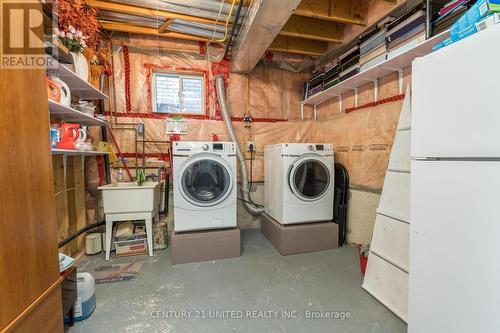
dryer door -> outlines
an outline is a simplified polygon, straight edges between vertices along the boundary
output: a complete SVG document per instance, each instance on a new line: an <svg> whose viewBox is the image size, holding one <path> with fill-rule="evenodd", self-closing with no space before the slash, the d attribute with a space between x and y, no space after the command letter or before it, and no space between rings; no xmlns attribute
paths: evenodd
<svg viewBox="0 0 500 333"><path fill-rule="evenodd" d="M303 155L292 164L289 169L289 186L293 194L298 198L304 201L314 201L323 197L327 192L332 182L330 170L320 156L310 155Z"/></svg>
<svg viewBox="0 0 500 333"><path fill-rule="evenodd" d="M231 193L234 181L231 176L231 170L228 164L219 156L207 154L201 154L195 156L187 161L180 171L180 178L179 189L184 198L194 205L206 207L216 205L220 203Z"/></svg>

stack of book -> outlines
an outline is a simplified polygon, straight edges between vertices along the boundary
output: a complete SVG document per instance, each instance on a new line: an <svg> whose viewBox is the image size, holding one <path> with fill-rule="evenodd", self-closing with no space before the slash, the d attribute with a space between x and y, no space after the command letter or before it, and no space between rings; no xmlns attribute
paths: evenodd
<svg viewBox="0 0 500 333"><path fill-rule="evenodd" d="M360 69L359 62L360 56L360 52L359 45L355 45L341 55L340 55L338 59L339 63L339 69L340 75L339 82L343 81L359 73Z"/></svg>
<svg viewBox="0 0 500 333"><path fill-rule="evenodd" d="M391 23L387 26L386 41L389 52L387 58L390 59L424 42L426 38L426 13L421 4L406 13Z"/></svg>
<svg viewBox="0 0 500 333"><path fill-rule="evenodd" d="M361 71L383 62L386 58L387 52L387 48L385 39L386 35L386 28L377 27L366 34L360 36L360 59Z"/></svg>
<svg viewBox="0 0 500 333"><path fill-rule="evenodd" d="M323 82L325 75L323 66L318 66L313 70L312 74L312 78L309 80L307 93L307 97L309 97L313 95L322 91L323 86Z"/></svg>
<svg viewBox="0 0 500 333"><path fill-rule="evenodd" d="M434 24L433 35L436 35L450 28L450 26L460 18L474 1L468 0L455 0L449 2L440 9L439 13L439 17L435 20Z"/></svg>
<svg viewBox="0 0 500 333"><path fill-rule="evenodd" d="M325 75L323 83L323 90L325 90L339 83L340 79L339 81L340 68L338 59L334 59L325 65Z"/></svg>

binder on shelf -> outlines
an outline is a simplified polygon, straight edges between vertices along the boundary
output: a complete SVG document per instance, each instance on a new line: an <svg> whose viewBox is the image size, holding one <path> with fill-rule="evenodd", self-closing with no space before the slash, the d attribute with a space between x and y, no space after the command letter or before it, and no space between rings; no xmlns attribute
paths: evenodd
<svg viewBox="0 0 500 333"><path fill-rule="evenodd" d="M467 5L463 5L463 6L458 7L450 14L443 18L441 17L437 20L434 23L433 35L436 35L448 29L453 23L457 21L462 14L467 10Z"/></svg>
<svg viewBox="0 0 500 333"><path fill-rule="evenodd" d="M362 65L372 60L372 59L380 57L380 55L385 54L387 54L387 48L385 44L383 44L378 48L367 54L361 57L359 61L360 65Z"/></svg>
<svg viewBox="0 0 500 333"><path fill-rule="evenodd" d="M424 2L420 2L419 4L408 11L387 25L387 31L396 31L395 28L409 18L416 13L420 11L424 8Z"/></svg>
<svg viewBox="0 0 500 333"><path fill-rule="evenodd" d="M469 2L469 0L457 0L449 2L448 2L445 6L440 9L439 14L442 17L456 9L456 8Z"/></svg>
<svg viewBox="0 0 500 333"><path fill-rule="evenodd" d="M387 59L391 59L401 54L406 52L411 49L419 45L420 45L426 41L426 37L425 32L424 33L404 44L400 44L395 47L391 49L390 50L387 56Z"/></svg>
<svg viewBox="0 0 500 333"><path fill-rule="evenodd" d="M419 31L414 33L412 32L407 38L406 36L392 42L389 46L388 51L391 52L396 49L403 46L416 40L420 41L419 43L413 44L414 46L418 45L426 39L426 33L425 28L424 28L417 30Z"/></svg>
<svg viewBox="0 0 500 333"><path fill-rule="evenodd" d="M393 29L387 32L386 41L388 44L404 36L407 36L413 32L421 29L425 29L425 23L426 19L424 11L419 11L412 16L408 19Z"/></svg>
<svg viewBox="0 0 500 333"><path fill-rule="evenodd" d="M368 40L361 44L360 45L360 56L362 56L377 48L381 45L385 45L386 29L381 29L378 33Z"/></svg>
<svg viewBox="0 0 500 333"><path fill-rule="evenodd" d="M384 53L362 64L361 63L360 72L362 72L381 63L387 59L387 52L384 52Z"/></svg>
<svg viewBox="0 0 500 333"><path fill-rule="evenodd" d="M354 66L340 73L340 82L344 81L359 73L360 71L360 67L358 66Z"/></svg>

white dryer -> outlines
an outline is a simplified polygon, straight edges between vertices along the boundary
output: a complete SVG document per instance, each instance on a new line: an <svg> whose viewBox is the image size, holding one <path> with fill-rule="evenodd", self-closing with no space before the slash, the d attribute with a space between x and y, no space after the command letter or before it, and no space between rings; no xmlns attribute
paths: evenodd
<svg viewBox="0 0 500 333"><path fill-rule="evenodd" d="M237 227L237 180L236 147L233 142L180 142L173 142L173 170L174 204L174 231L179 232L185 231Z"/></svg>
<svg viewBox="0 0 500 333"><path fill-rule="evenodd" d="M281 224L291 224L333 220L334 182L334 152L331 144L284 143L265 147L264 157L265 169L265 212Z"/></svg>

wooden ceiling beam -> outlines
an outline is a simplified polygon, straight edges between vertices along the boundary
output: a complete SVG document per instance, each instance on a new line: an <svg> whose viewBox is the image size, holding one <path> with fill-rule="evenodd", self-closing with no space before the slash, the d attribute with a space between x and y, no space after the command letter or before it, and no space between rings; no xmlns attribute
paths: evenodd
<svg viewBox="0 0 500 333"><path fill-rule="evenodd" d="M209 39L203 37L168 31L164 32L160 32L153 28L146 27L128 24L110 21L100 20L100 23L103 28L107 30L138 34L151 35L163 37L189 40L200 41L209 41Z"/></svg>
<svg viewBox="0 0 500 333"><path fill-rule="evenodd" d="M285 36L296 37L320 41L331 42L343 42L343 36L344 24L328 21L294 15L293 14L284 26L279 34Z"/></svg>
<svg viewBox="0 0 500 333"><path fill-rule="evenodd" d="M171 24L175 21L175 19L169 18L159 27L158 32L161 33L165 32L170 25Z"/></svg>
<svg viewBox="0 0 500 333"><path fill-rule="evenodd" d="M195 22L209 24L216 24L215 20L189 15L176 13L168 11L163 10L159 10L124 4L99 0L86 0L86 3L91 7L96 9L105 10L126 14L136 15L141 16L157 16L161 17L165 19L178 19ZM217 24L221 25L225 24L224 20L220 20Z"/></svg>
<svg viewBox="0 0 500 333"><path fill-rule="evenodd" d="M277 36L268 49L271 51L277 51L296 54L307 55L311 56L316 57L322 56L327 50L328 46L328 42L315 41L299 38L284 36Z"/></svg>
<svg viewBox="0 0 500 333"><path fill-rule="evenodd" d="M336 22L360 25L366 25L365 20L368 6L365 0L302 0L301 4L295 9L294 14L296 15Z"/></svg>

